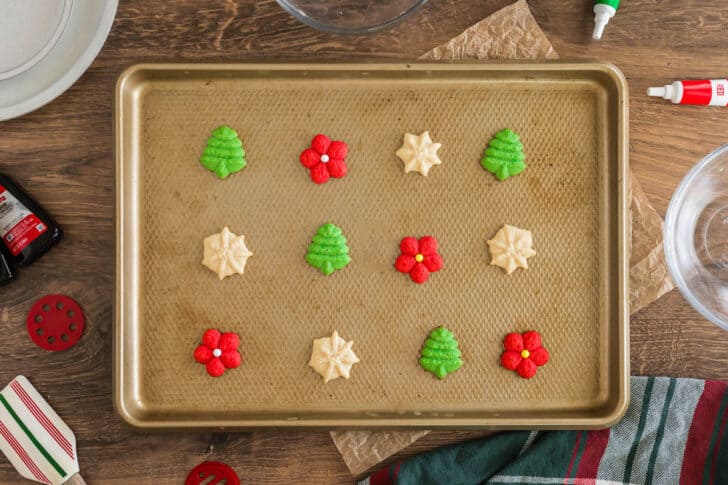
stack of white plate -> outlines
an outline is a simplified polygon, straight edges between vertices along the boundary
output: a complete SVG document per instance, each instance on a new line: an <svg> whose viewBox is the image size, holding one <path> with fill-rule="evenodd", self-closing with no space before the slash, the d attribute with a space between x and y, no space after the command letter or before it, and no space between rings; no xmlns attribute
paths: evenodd
<svg viewBox="0 0 728 485"><path fill-rule="evenodd" d="M119 0L0 0L0 121L16 117L37 109L60 95L76 81L90 65L102 47L111 28Z"/></svg>

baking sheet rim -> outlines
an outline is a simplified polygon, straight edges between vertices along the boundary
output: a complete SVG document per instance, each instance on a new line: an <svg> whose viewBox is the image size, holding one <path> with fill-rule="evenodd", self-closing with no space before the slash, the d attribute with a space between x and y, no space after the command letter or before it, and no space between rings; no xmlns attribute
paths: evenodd
<svg viewBox="0 0 728 485"><path fill-rule="evenodd" d="M125 422L137 428L150 429L242 429L275 427L296 428L362 428L491 429L595 429L608 427L620 420L626 411L629 401L629 348L628 271L626 183L628 160L628 87L624 75L614 65L598 62L579 63L560 61L534 63L504 62L474 64L462 62L433 64L429 63L321 64L139 64L129 67L119 76L115 91L114 131L115 135L116 217L115 280L113 366L113 403L117 412ZM124 157L122 138L125 116L122 104L125 87L136 74L145 71L253 71L257 70L278 71L302 70L317 71L453 71L462 70L491 71L518 71L561 72L594 71L606 74L617 88L617 192L618 292L618 327L615 331L618 344L617 398L608 412L592 417L570 417L546 419L532 418L514 418L507 421L490 417L474 418L386 417L291 419L169 420L150 420L136 415L143 408L143 403L135 402L137 413L130 407L127 394L129 387L125 370L130 345L125 345L126 328L124 324L128 311L124 304L125 268L123 226L126 205L129 201L125 200Z"/></svg>

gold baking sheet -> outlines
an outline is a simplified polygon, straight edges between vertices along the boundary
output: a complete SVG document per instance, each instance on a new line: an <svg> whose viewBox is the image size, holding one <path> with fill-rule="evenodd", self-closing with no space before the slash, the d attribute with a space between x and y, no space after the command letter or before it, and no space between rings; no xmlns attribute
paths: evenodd
<svg viewBox="0 0 728 485"><path fill-rule="evenodd" d="M234 428L276 426L316 427L599 428L617 421L628 402L628 326L626 302L625 179L627 160L627 87L622 74L609 64L282 65L138 65L121 74L116 91L117 236L114 375L116 409L132 426L154 428ZM252 253L244 275L221 280L201 264L203 238L226 227L244 236ZM312 183L297 157L317 132L349 143L348 176L319 186ZM211 130L224 123L236 128L244 142L248 167L221 182L197 162ZM324 383L308 366L312 340L335 331L352 340L361 362L353 367L351 378ZM533 329L540 331L553 359L528 381L498 365L505 333ZM529 260L530 269L509 275L489 263L486 241L505 223L532 230L537 255ZM446 267L419 286L392 268L402 236L436 235ZM478 163L491 135L507 126L521 135L529 166L523 174L500 183ZM205 329L212 327L240 334L243 365L215 380L191 356ZM347 237L353 262L327 278L306 264L304 253L318 225L330 221L340 226ZM444 324L457 335L465 365L442 382L418 367L419 352L429 330ZM396 153L405 134L426 131L440 144L443 164L432 169L428 177L405 173Z"/></svg>

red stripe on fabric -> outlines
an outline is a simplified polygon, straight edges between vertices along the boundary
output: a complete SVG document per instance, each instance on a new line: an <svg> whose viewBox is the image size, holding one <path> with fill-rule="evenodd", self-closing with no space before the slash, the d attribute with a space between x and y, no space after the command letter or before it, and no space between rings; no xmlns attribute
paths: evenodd
<svg viewBox="0 0 728 485"><path fill-rule="evenodd" d="M680 484L690 485L702 481L709 446L721 400L728 387L728 383L716 381L705 381L705 386L696 406L692 419L684 452L680 480Z"/></svg>
<svg viewBox="0 0 728 485"><path fill-rule="evenodd" d="M721 419L718 436L714 446L713 452L713 456L711 458L711 469L710 476L712 482L716 474L716 468L718 452L720 450L722 441L723 434L726 426L726 418L728 415L728 408L727 406Z"/></svg>
<svg viewBox="0 0 728 485"><path fill-rule="evenodd" d="M369 481L370 485L394 485L394 482L390 478L390 467L386 467L379 470L369 477Z"/></svg>
<svg viewBox="0 0 728 485"><path fill-rule="evenodd" d="M576 479L596 479L598 471L599 465L607 447L610 435L610 429L588 432L586 444L576 475Z"/></svg>
<svg viewBox="0 0 728 485"><path fill-rule="evenodd" d="M37 480L43 482L50 483L50 481L42 472L26 452L25 450L5 426L1 421L0 423L0 433L13 449Z"/></svg>
<svg viewBox="0 0 728 485"><path fill-rule="evenodd" d="M394 469L393 476L393 483L396 483L397 478L400 470L401 464L401 462L398 462L395 467Z"/></svg>
<svg viewBox="0 0 728 485"><path fill-rule="evenodd" d="M577 432L577 435L574 446L574 450L571 458L565 475L565 479L564 484L567 484L571 476L571 472L578 452L581 436L581 432Z"/></svg>
<svg viewBox="0 0 728 485"><path fill-rule="evenodd" d="M66 453L72 460L74 459L72 445L62 434L37 405L17 381L13 381L10 385L12 389L42 426L51 436L56 442Z"/></svg>

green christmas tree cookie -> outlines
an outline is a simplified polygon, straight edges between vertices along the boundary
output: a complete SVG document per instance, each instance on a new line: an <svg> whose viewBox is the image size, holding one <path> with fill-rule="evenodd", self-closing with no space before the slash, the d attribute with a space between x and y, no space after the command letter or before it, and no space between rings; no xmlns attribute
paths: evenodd
<svg viewBox="0 0 728 485"><path fill-rule="evenodd" d="M526 167L524 162L525 158L523 151L523 146L518 135L509 129L504 129L496 134L490 141L488 146L481 161L481 165L487 170L493 173L501 181L506 180L508 177L520 174Z"/></svg>
<svg viewBox="0 0 728 485"><path fill-rule="evenodd" d="M320 270L323 274L327 276L331 274L336 270L342 269L350 263L349 248L347 245L347 241L340 228L331 223L327 223L319 227L310 244L305 259L310 265Z"/></svg>
<svg viewBox="0 0 728 485"><path fill-rule="evenodd" d="M462 367L463 363L457 341L452 332L444 327L438 327L431 332L425 342L419 362L422 368L434 374L440 379L445 378L448 374L458 370Z"/></svg>
<svg viewBox="0 0 728 485"><path fill-rule="evenodd" d="M233 173L240 171L246 166L245 153L240 139L236 131L226 125L223 125L213 130L201 157L200 161L204 167L213 172L217 175L219 179L223 179Z"/></svg>

